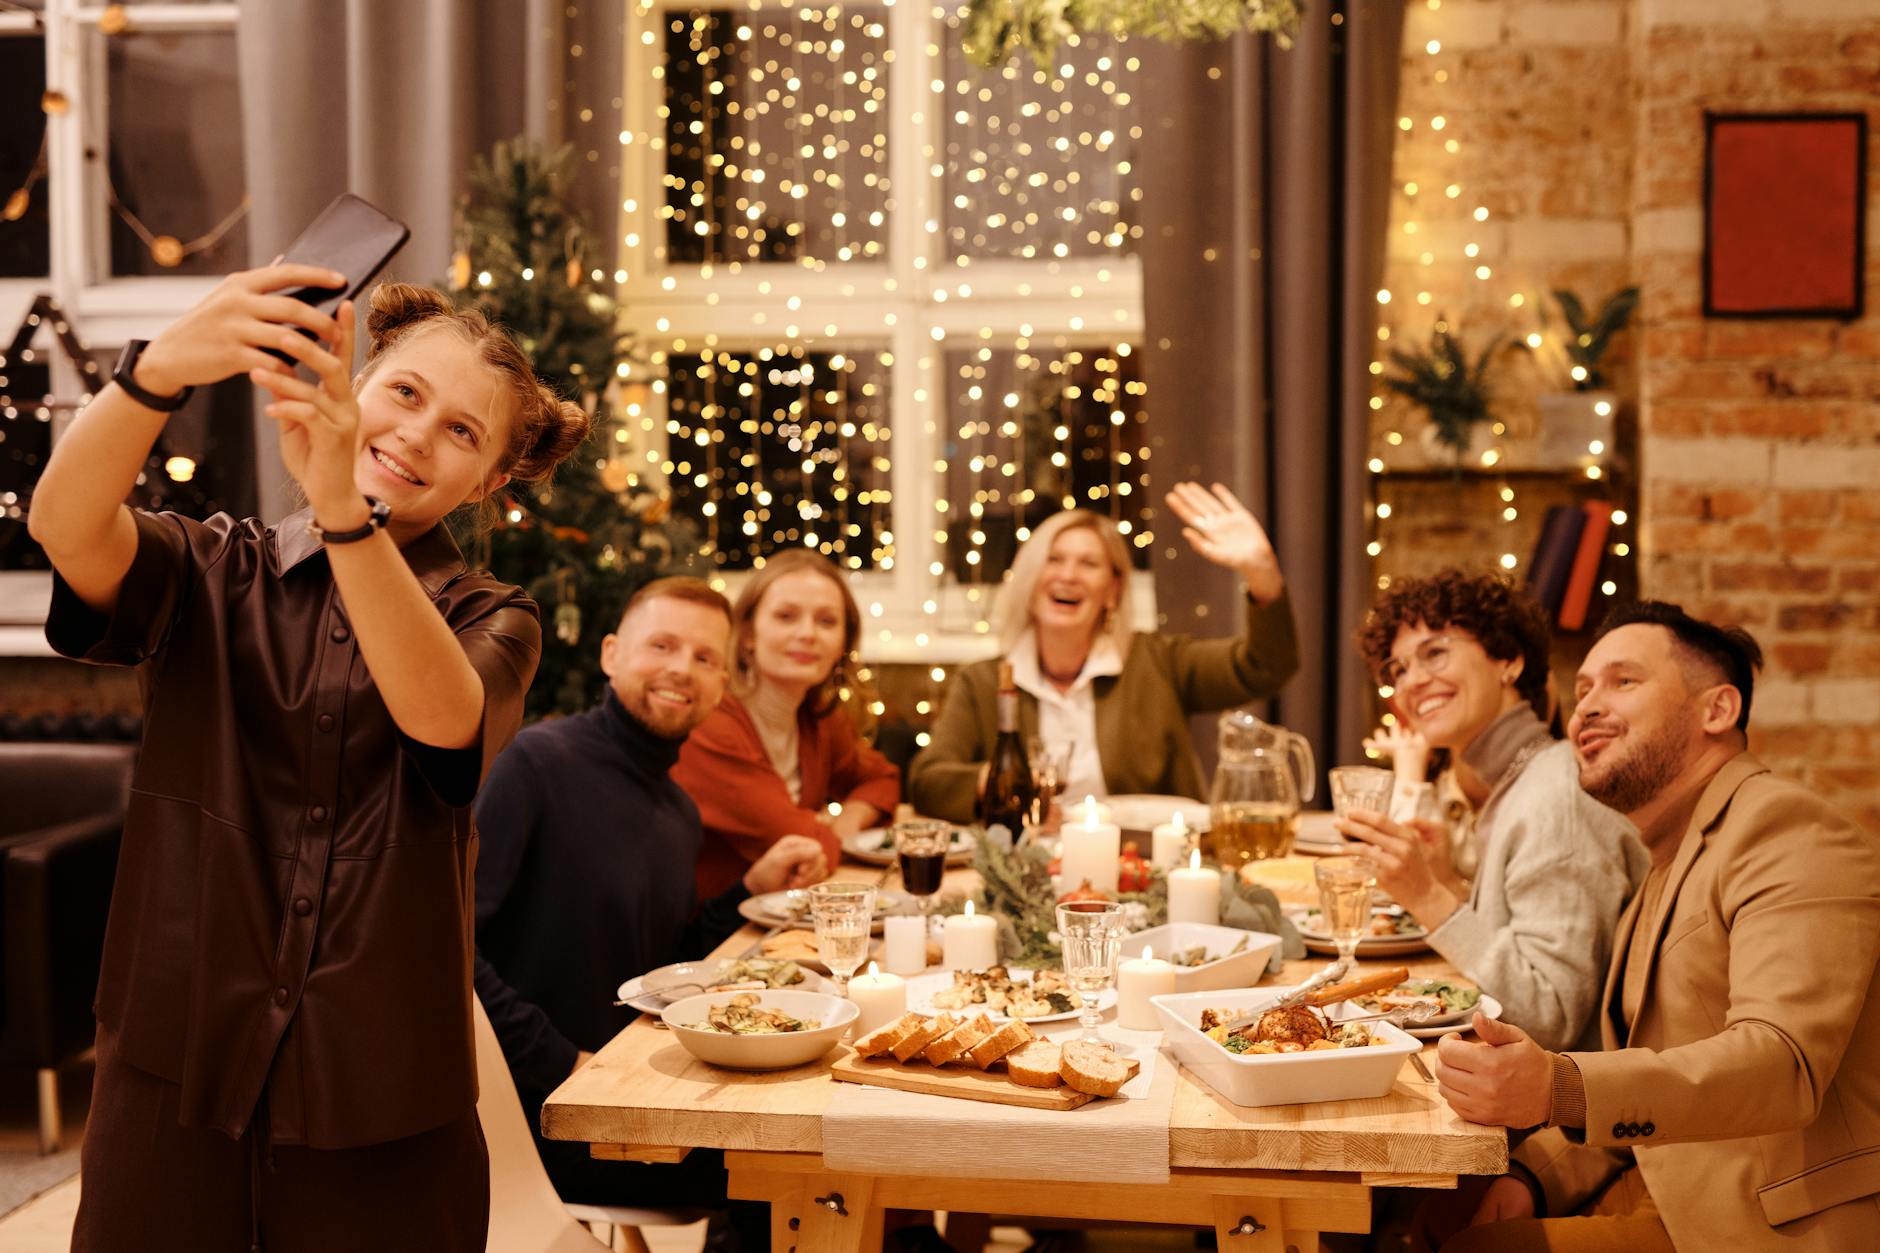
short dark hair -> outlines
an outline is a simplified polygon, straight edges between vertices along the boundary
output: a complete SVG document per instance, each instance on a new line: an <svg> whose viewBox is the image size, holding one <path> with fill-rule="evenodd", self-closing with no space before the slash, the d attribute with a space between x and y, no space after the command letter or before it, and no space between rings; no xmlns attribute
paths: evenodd
<svg viewBox="0 0 1880 1253"><path fill-rule="evenodd" d="M1595 636L1596 641L1620 627L1639 624L1659 626L1671 632L1681 647L1714 667L1740 693L1741 707L1735 726L1746 731L1750 717L1755 674L1763 665L1762 650L1752 635L1741 627L1717 625L1691 616L1680 605L1654 600L1644 600L1617 606L1606 615Z"/></svg>
<svg viewBox="0 0 1880 1253"><path fill-rule="evenodd" d="M675 599L717 610L725 616L728 626L733 619L732 607L728 599L703 580L688 576L668 576L652 580L641 587L629 598L620 615L621 622L639 605L657 599Z"/></svg>
<svg viewBox="0 0 1880 1253"><path fill-rule="evenodd" d="M1522 660L1524 664L1514 686L1541 719L1549 719L1548 683L1551 635L1546 617L1534 601L1498 574L1471 574L1449 567L1429 577L1399 578L1369 611L1357 638L1360 650L1374 677L1381 674L1399 630L1421 623L1434 632L1452 626L1469 632L1490 657L1503 661Z"/></svg>

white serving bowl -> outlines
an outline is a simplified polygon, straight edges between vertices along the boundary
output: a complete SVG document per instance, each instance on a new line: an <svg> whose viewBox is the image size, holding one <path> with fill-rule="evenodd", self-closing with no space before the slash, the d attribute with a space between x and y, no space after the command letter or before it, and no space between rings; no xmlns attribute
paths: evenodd
<svg viewBox="0 0 1880 1253"><path fill-rule="evenodd" d="M1122 941L1121 960L1139 958L1145 945L1152 947L1154 956L1166 960L1179 951L1204 945L1211 953L1226 954L1244 939L1247 944L1240 951L1196 967L1176 967L1176 993L1231 988L1247 988L1257 983L1283 941L1277 935L1218 925L1183 922L1152 928L1126 936Z"/></svg>
<svg viewBox="0 0 1880 1253"><path fill-rule="evenodd" d="M661 1018L684 1047L701 1061L724 1068L754 1071L778 1070L813 1063L834 1047L860 1012L857 1004L845 998L819 993L785 990L770 990L748 994L757 996L760 1007L775 1009L799 1019L818 1021L821 1025L814 1030L775 1034L735 1035L687 1026L705 1021L711 1008L723 1004L739 993L705 993L676 1001L662 1010Z"/></svg>
<svg viewBox="0 0 1880 1253"><path fill-rule="evenodd" d="M1236 1106L1261 1106L1382 1097L1390 1091L1407 1055L1420 1051L1421 1043L1388 1023L1372 1022L1372 1029L1387 1042L1369 1047L1276 1054L1232 1054L1210 1039L1198 1028L1202 1010L1209 1008L1242 1012L1266 1007L1292 989L1284 987L1235 991L1209 991L1158 996L1151 999L1178 1060Z"/></svg>

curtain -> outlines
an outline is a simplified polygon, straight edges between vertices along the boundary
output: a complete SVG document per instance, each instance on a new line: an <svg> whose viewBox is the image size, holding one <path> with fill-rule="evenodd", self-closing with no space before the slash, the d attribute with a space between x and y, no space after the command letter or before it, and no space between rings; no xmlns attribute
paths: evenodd
<svg viewBox="0 0 1880 1253"><path fill-rule="evenodd" d="M1226 483L1265 524L1280 556L1301 634L1302 670L1265 714L1307 736L1323 766L1360 758L1359 741L1369 729L1368 684L1352 642L1372 595L1363 521L1369 422L1367 366L1375 351L1375 292L1381 284L1403 11L1401 0L1348 0L1312 5L1293 49L1245 35L1223 43L1147 47L1143 184L1146 362L1155 482L1164 486L1185 478ZM1157 517L1156 590L1164 631L1218 637L1239 629L1241 593L1236 578L1192 554L1164 508ZM1196 746L1212 764L1214 717L1195 719Z"/></svg>
<svg viewBox="0 0 1880 1253"><path fill-rule="evenodd" d="M514 135L579 145L584 157L578 199L603 243L617 235L623 6L568 5L560 0L241 0L238 53L247 179L253 203L249 228L252 265L270 262L334 196L350 190L410 225L412 237L385 275L413 282L439 282L448 272L454 212L474 157ZM280 463L274 425L258 417L256 440L262 517L273 520L294 508Z"/></svg>

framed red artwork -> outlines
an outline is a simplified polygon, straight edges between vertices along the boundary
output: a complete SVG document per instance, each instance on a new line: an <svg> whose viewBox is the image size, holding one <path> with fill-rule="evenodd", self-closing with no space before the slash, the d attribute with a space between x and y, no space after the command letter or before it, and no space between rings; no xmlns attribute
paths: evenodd
<svg viewBox="0 0 1880 1253"><path fill-rule="evenodd" d="M1704 312L1711 317L1855 319L1863 313L1866 115L1858 113L1811 114L1706 114Z"/></svg>

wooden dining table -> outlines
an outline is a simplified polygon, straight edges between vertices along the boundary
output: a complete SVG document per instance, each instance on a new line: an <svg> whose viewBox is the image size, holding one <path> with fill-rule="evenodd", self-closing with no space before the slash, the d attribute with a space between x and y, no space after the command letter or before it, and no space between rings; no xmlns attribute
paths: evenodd
<svg viewBox="0 0 1880 1253"><path fill-rule="evenodd" d="M1462 1176L1504 1173L1508 1142L1504 1130L1466 1122L1452 1114L1430 1081L1407 1059L1389 1094L1375 1099L1254 1107L1236 1106L1183 1067L1177 1075L1169 1126L1169 1184L1158 1185L1016 1180L995 1173L966 1178L830 1170L823 1161L823 1123L835 1086L829 1071L841 1048L813 1064L773 1073L718 1069L696 1060L653 1018L640 1017L623 1030L548 1098L541 1115L548 1138L587 1142L595 1158L640 1162L678 1162L694 1149L723 1149L731 1198L771 1204L772 1249L840 1253L881 1248L884 1210L906 1209L1215 1228L1222 1249L1243 1253L1315 1253L1320 1232L1369 1232L1375 1188L1454 1189ZM1454 970L1432 953L1394 960L1419 977L1450 977ZM1263 983L1296 983L1323 966L1323 957L1291 962ZM726 959L747 954L763 933L746 926L713 954ZM879 868L844 866L838 877L877 877ZM948 889L971 888L971 871L950 873ZM1427 1067L1434 1053L1433 1040L1422 1052Z"/></svg>

